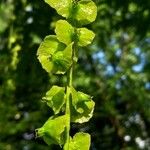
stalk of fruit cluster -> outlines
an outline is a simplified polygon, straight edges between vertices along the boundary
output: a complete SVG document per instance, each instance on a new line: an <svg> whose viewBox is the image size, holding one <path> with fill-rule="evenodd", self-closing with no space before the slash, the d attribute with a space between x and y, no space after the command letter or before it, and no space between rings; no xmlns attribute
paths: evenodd
<svg viewBox="0 0 150 150"><path fill-rule="evenodd" d="M77 62L78 57L77 55L79 47L84 47L91 43L95 36L95 34L90 30L82 26L90 23L94 21L96 17L97 9L95 3L91 0L45 0L45 2L55 9L59 15L63 16L67 20L60 20L56 22L56 26L55 31L56 35L51 35L47 36L41 44L37 52L38 58L42 66L48 73L61 74L67 75L67 83L66 87L60 87L55 85L48 91L43 99L50 108L54 111L54 115L48 119L44 125L36 131L38 137L43 137L44 141L49 145L53 144L57 144L61 146L65 150L89 150L90 146L90 134L81 132L76 133L72 138L70 135L70 122L79 123L83 123L89 121L93 114L95 104L89 95L83 93L74 89L73 84L73 70L74 66ZM63 113L65 115L58 115Z"/></svg>

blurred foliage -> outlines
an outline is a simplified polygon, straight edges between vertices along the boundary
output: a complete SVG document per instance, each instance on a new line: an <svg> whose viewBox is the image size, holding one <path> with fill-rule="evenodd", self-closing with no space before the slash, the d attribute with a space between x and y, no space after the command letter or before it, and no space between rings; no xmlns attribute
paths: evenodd
<svg viewBox="0 0 150 150"><path fill-rule="evenodd" d="M114 0L95 0L98 7L98 12L97 21L88 27L95 31L96 35L95 42L87 48L83 48L79 50L79 65L75 68L74 75L74 86L81 91L86 92L93 96L96 106L93 119L88 123L81 125L72 124L72 134L79 130L89 132L92 136L92 150L137 150L139 149L150 150L150 132L149 128L150 124L150 50L150 0L144 0L122 1ZM60 16L42 0L36 0L32 1L28 0L1 0L0 3L0 149L3 150L46 150L50 149L44 142L40 139L35 139L34 130L42 125L53 112L40 100L44 93L54 84L61 85L67 81L65 77L48 75L42 68L37 59L36 52L40 42L45 36L53 32L55 26L55 22ZM51 149L60 149L53 146Z"/></svg>

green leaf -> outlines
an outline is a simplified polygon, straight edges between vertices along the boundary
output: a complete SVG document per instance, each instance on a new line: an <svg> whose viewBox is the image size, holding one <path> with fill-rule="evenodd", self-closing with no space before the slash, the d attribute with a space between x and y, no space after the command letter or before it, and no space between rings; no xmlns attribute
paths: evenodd
<svg viewBox="0 0 150 150"><path fill-rule="evenodd" d="M45 0L45 2L49 4L52 8L56 9L56 10L58 14L63 16L64 17L68 18L70 14L70 10L71 6L70 7L71 1L72 0Z"/></svg>
<svg viewBox="0 0 150 150"><path fill-rule="evenodd" d="M92 22L96 19L97 12L97 8L95 4L92 0L82 0L76 3L74 8L74 6L72 0L46 0L44 1L50 5L50 6L56 10L58 14L66 18L70 18L75 19L78 23L79 24L83 25L88 24Z"/></svg>
<svg viewBox="0 0 150 150"><path fill-rule="evenodd" d="M48 56L46 55L51 55L49 57L55 53L55 52L59 50L60 51L62 51L65 47L65 45L59 42L56 37L55 35L49 35L45 37L44 41L43 41L38 49L37 54L38 56L43 55Z"/></svg>
<svg viewBox="0 0 150 150"><path fill-rule="evenodd" d="M57 20L55 32L57 36L57 39L61 42L67 45L71 43L74 40L75 36L74 27L66 21L64 20L59 20L58 22ZM92 31L87 29L88 28L77 28L77 33L78 45L81 46L85 46L91 43L95 36L95 35Z"/></svg>
<svg viewBox="0 0 150 150"><path fill-rule="evenodd" d="M69 149L70 150L89 150L90 149L90 145L91 139L89 134L88 133L78 132L80 133L76 133L73 138L74 139L70 138ZM67 150L67 148L64 149Z"/></svg>
<svg viewBox="0 0 150 150"><path fill-rule="evenodd" d="M50 117L46 122L41 128L37 129L36 130L37 137L43 137L44 140L48 145L55 144L63 145L65 141L65 131L67 118L64 114L63 116L60 116L56 118L54 117Z"/></svg>
<svg viewBox="0 0 150 150"><path fill-rule="evenodd" d="M72 49L73 43L71 43L71 44L67 46L64 50L65 51L58 51L53 57L53 61L55 68L53 69L55 73L56 72L58 74L64 74L69 68L72 64Z"/></svg>
<svg viewBox="0 0 150 150"><path fill-rule="evenodd" d="M45 100L47 104L50 108L52 108L55 114L58 114L60 111L65 102L64 98L65 94L65 89L62 87L54 86L45 94L47 95L43 98L44 102Z"/></svg>
<svg viewBox="0 0 150 150"><path fill-rule="evenodd" d="M79 24L83 25L88 24L92 22L96 19L97 13L97 8L95 4L92 0L82 0L77 3L75 14L74 12L73 16L74 14L74 19L75 19L77 20Z"/></svg>
<svg viewBox="0 0 150 150"><path fill-rule="evenodd" d="M50 72L58 74L64 74L71 65L72 63L71 59L72 55L72 43L66 47L63 43L59 42L55 35L48 35L41 44L37 52L38 58L40 62L42 65L43 69L44 69L48 72Z"/></svg>
<svg viewBox="0 0 150 150"><path fill-rule="evenodd" d="M94 109L95 104L94 102L89 95L85 94L81 92L77 92L72 86L71 91L72 97L72 101L71 114L72 114L71 118L71 122L76 122L81 123L89 121L90 118L92 117Z"/></svg>
<svg viewBox="0 0 150 150"><path fill-rule="evenodd" d="M55 32L59 41L67 45L71 43L72 43L74 33L74 29L67 21L63 20L59 20L58 22L57 20Z"/></svg>
<svg viewBox="0 0 150 150"><path fill-rule="evenodd" d="M52 35L48 35L50 36L46 36L44 40L41 44L39 48L38 49L37 53L38 57L39 60L42 65L43 69L45 69L47 72L51 72L52 71L54 66L51 60L52 60L52 58L53 54L57 51L61 51L64 50L65 46L65 45L61 43L57 40L56 36Z"/></svg>
<svg viewBox="0 0 150 150"><path fill-rule="evenodd" d="M78 30L77 28L78 38L78 45L81 46L87 46L89 43L90 45L93 40L95 36L95 35L92 31L87 29L88 28L79 28Z"/></svg>

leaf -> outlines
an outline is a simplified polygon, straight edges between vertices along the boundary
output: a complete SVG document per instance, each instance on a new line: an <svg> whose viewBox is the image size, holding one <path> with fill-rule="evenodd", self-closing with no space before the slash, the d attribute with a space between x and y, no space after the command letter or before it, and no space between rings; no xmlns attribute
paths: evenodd
<svg viewBox="0 0 150 150"><path fill-rule="evenodd" d="M66 21L64 20L59 20L58 22L57 20L55 32L57 36L57 39L61 42L67 45L71 43L74 40L75 36L74 27ZM77 33L78 45L81 46L85 46L91 43L95 36L95 35L92 31L87 29L88 28L77 28Z"/></svg>
<svg viewBox="0 0 150 150"><path fill-rule="evenodd" d="M45 100L47 104L50 108L52 108L55 114L58 114L60 111L65 102L64 98L65 94L65 89L62 87L54 86L45 94L47 95L43 98L44 102Z"/></svg>
<svg viewBox="0 0 150 150"><path fill-rule="evenodd" d="M88 24L92 22L96 19L97 13L97 8L95 4L92 0L82 0L76 3L75 8L73 4L72 6L72 0L46 0L44 1L50 5L50 6L56 10L58 14L66 18L70 18L74 19L79 23L77 24L83 25Z"/></svg>
<svg viewBox="0 0 150 150"><path fill-rule="evenodd" d="M94 102L89 95L85 94L81 92L77 92L72 86L71 91L72 97L72 101L71 114L72 114L71 118L71 122L76 122L81 123L89 121L90 118L92 117L94 109L95 104Z"/></svg>
<svg viewBox="0 0 150 150"><path fill-rule="evenodd" d="M74 139L70 138L69 149L70 150L89 150L90 149L90 145L91 139L89 134L88 133L78 132L80 133L76 133L73 138ZM67 148L64 149L67 150Z"/></svg>
<svg viewBox="0 0 150 150"><path fill-rule="evenodd" d="M43 137L44 140L48 145L55 144L63 145L65 141L65 131L67 118L64 114L63 116L60 116L56 118L54 117L50 117L46 122L41 128L37 129L36 130L37 137Z"/></svg>
<svg viewBox="0 0 150 150"><path fill-rule="evenodd" d="M58 74L64 74L71 65L72 63L71 59L72 57L72 44L71 44L66 47L63 43L59 42L55 35L48 35L41 44L37 52L38 58L40 62L42 65L43 69L44 69L48 72L50 72Z"/></svg>
<svg viewBox="0 0 150 150"><path fill-rule="evenodd" d="M49 57L54 54L54 52L58 51L59 49L60 51L63 50L65 47L65 45L59 42L56 37L55 35L49 35L47 36L46 36L44 40L41 44L37 52L38 57L39 56L42 55L46 55L44 56L51 55Z"/></svg>
<svg viewBox="0 0 150 150"><path fill-rule="evenodd" d="M44 1L50 5L50 6L56 10L58 14L66 18L70 18L75 19L78 23L79 24L83 25L88 24L92 22L96 19L97 12L97 8L95 4L92 0L82 0L76 3L76 6L74 7L72 0L46 0Z"/></svg>
<svg viewBox="0 0 150 150"><path fill-rule="evenodd" d="M95 36L95 35L92 31L87 29L88 28L79 28L78 30L77 28L78 38L78 45L81 46L87 46L89 43L90 45L93 40Z"/></svg>
<svg viewBox="0 0 150 150"><path fill-rule="evenodd" d="M54 53L54 52L59 51L60 51L64 50L65 46L65 45L61 43L57 40L56 36L52 35L48 35L50 36L46 36L44 40L41 44L39 48L38 49L37 53L38 57L39 60L42 65L43 69L44 69L48 72L51 72L52 71L54 66L53 65L52 61L51 60Z"/></svg>
<svg viewBox="0 0 150 150"><path fill-rule="evenodd" d="M70 3L71 5L71 0L45 0L45 2L49 4L52 8L56 9L56 10L58 14L63 16L64 17L68 18L70 14L70 6L71 8Z"/></svg>
<svg viewBox="0 0 150 150"><path fill-rule="evenodd" d="M55 32L59 41L67 45L71 43L72 43L73 39L74 31L74 29L67 21L63 20L59 20L58 22L57 20Z"/></svg>
<svg viewBox="0 0 150 150"><path fill-rule="evenodd" d="M82 0L78 2L76 8L76 10L73 15L74 15L74 19L76 19L79 24L83 25L88 24L92 22L96 19L97 13L97 8L95 4L92 0Z"/></svg>
<svg viewBox="0 0 150 150"><path fill-rule="evenodd" d="M56 72L58 74L64 74L69 68L72 64L72 49L73 43L71 43L71 44L67 46L64 50L64 51L57 52L53 57L53 61L55 68L54 67L54 72Z"/></svg>

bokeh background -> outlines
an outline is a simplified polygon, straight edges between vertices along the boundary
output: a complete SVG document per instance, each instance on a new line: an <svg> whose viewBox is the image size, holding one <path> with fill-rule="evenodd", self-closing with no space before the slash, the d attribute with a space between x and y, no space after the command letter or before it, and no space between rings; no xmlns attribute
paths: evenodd
<svg viewBox="0 0 150 150"><path fill-rule="evenodd" d="M79 49L79 60L78 65L75 69L74 74L74 86L81 91L92 95L96 105L93 118L88 123L82 124L72 124L71 134L73 135L76 131L82 131L89 132L92 137L92 143L91 150L150 150L150 0L95 0L98 7L98 13L96 21L87 27L91 29L96 33L96 37L92 45L85 48ZM42 0L0 0L0 150L51 150L61 149L58 147L49 147L44 143L42 139L35 139L34 130L42 126L49 116L53 113L44 102L42 103L41 99L44 94L53 84L64 85L67 77L50 75L45 72L38 61L36 55L37 49L40 43L45 36L50 34L54 34L55 22L61 17Z"/></svg>

